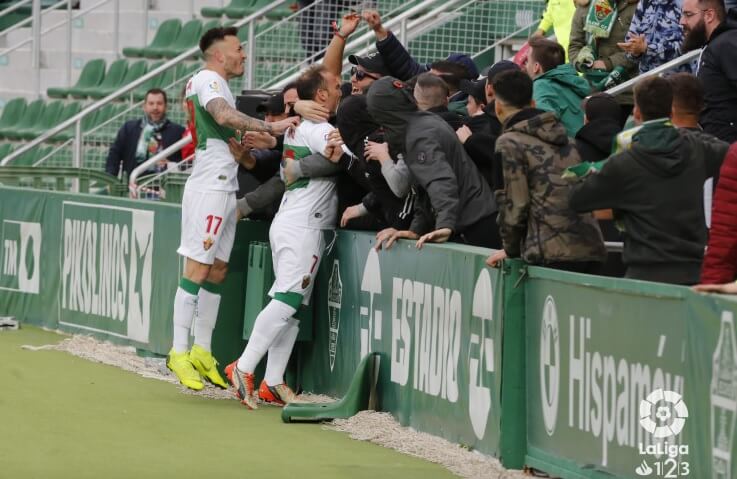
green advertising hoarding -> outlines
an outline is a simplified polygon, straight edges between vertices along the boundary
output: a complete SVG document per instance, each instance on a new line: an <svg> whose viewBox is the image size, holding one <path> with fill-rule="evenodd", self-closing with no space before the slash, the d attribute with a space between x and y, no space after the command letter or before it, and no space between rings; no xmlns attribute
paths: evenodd
<svg viewBox="0 0 737 479"><path fill-rule="evenodd" d="M88 333L157 354L166 354L171 346L173 299L183 268L183 261L176 253L180 238L181 208L177 205L155 202L12 188L0 188L0 218L2 222L0 249L0 315L10 315L31 323L72 332ZM238 357L244 345L241 335L249 242L266 238L269 224L243 221L238 226L227 279L223 286L223 298L213 341L214 352L224 361Z"/></svg>
<svg viewBox="0 0 737 479"><path fill-rule="evenodd" d="M313 299L315 304L314 341L301 347L303 386L307 390L339 396L343 395L361 358L370 352L380 353L379 394L380 409L393 414L403 424L498 457L500 451L502 302L501 274L484 265L488 250L457 245L429 246L420 251L416 249L413 242L403 241L388 251L374 251L374 234L339 231L331 254L323 260Z"/></svg>
<svg viewBox="0 0 737 479"><path fill-rule="evenodd" d="M528 268L529 276L525 284L527 339L527 403L528 464L562 477L686 477L710 479L737 477L737 466L730 461L734 454L734 425L737 408L737 350L735 346L734 318L737 302L729 299L698 295L687 288L650 283L584 276L538 268Z"/></svg>

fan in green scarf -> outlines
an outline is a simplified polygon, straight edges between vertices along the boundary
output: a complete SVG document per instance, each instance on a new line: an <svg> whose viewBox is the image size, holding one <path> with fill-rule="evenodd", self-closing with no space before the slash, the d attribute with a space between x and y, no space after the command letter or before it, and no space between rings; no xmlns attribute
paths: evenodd
<svg viewBox="0 0 737 479"><path fill-rule="evenodd" d="M158 122L154 122L145 114L141 122L141 134L138 141L135 155L137 164L141 164L153 155L159 152L161 147L161 131L167 122L165 115Z"/></svg>
<svg viewBox="0 0 737 479"><path fill-rule="evenodd" d="M617 16L617 3L610 0L596 0L591 2L584 26L584 31L589 32L593 38L608 38L610 34Z"/></svg>
<svg viewBox="0 0 737 479"><path fill-rule="evenodd" d="M583 29L588 33L589 44L581 49L574 60L574 67L580 72L587 73L587 78L590 69L596 58L596 40L599 38L608 38L616 20L617 16L617 6L616 1L608 0L595 0L590 2ZM602 72L592 73L592 77L587 79L592 82L600 81L606 77L608 73Z"/></svg>

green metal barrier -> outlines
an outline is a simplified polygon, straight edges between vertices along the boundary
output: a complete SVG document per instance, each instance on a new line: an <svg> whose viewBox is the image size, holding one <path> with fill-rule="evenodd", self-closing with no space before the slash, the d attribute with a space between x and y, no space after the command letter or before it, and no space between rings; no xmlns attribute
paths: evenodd
<svg viewBox="0 0 737 479"><path fill-rule="evenodd" d="M127 185L122 183L119 179L101 171L82 168L44 167L6 166L0 168L0 185L12 187L28 187L36 189L60 191L70 191L76 181L79 184L79 193L101 193L113 196L127 196L128 189Z"/></svg>
<svg viewBox="0 0 737 479"><path fill-rule="evenodd" d="M530 267L525 284L525 321L527 329L527 464L563 478L658 477L737 478L737 464L731 460L735 455L735 421L737 417L737 346L735 342L734 316L737 311L737 302L734 298L698 295L687 288L645 282L588 276ZM678 393L687 409L687 418L682 407L674 404L676 397L658 398L649 394L658 389ZM640 421L644 415L654 422Z"/></svg>
<svg viewBox="0 0 737 479"><path fill-rule="evenodd" d="M157 354L166 354L171 346L173 299L184 264L176 252L180 236L181 210L177 205L87 195L37 191L14 188L0 188L0 315L11 315L31 323L72 332L83 332ZM238 226L227 278L223 286L221 306L213 339L213 351L224 362L239 356L246 342L242 341L243 295L246 288L247 256L249 242L268 238L268 224L243 220Z"/></svg>
<svg viewBox="0 0 737 479"><path fill-rule="evenodd" d="M377 352L380 361L376 395L379 409L390 412L403 424L496 457L508 468L528 465L564 478L658 477L737 478L734 441L737 422L737 340L734 321L737 305L736 298L697 294L682 287L561 272L506 260L502 270L484 266L489 250L452 244L428 245L419 252L412 242L401 241L389 251L376 252L374 234L339 230L334 248L323 260L313 295L312 341L301 342L298 349L299 381L306 390L343 397L362 358ZM0 187L0 313L52 328L88 333L158 354L166 354L171 342L172 299L184 264L175 253L179 240L181 210L177 205L105 197ZM238 356L244 347L244 319L255 319L271 282L266 223L242 221L238 226L213 343L214 352L225 364ZM655 438L665 426L670 437ZM674 392L652 397L657 389Z"/></svg>
<svg viewBox="0 0 737 479"><path fill-rule="evenodd" d="M458 245L429 245L419 252L411 242L401 242L389 251L375 252L374 234L339 231L333 253L324 259L315 292L315 340L302 346L303 386L308 390L340 397L345 394L360 360L372 351L381 355L377 394L381 410L390 412L404 425L437 435L487 454L499 456L508 464L522 464L524 449L506 444L507 438L501 434L501 411L509 409L510 415L524 413L524 400L518 388L511 388L502 395L502 308L504 303L501 271L484 266L489 250ZM518 432L513 438L517 442L524 434Z"/></svg>

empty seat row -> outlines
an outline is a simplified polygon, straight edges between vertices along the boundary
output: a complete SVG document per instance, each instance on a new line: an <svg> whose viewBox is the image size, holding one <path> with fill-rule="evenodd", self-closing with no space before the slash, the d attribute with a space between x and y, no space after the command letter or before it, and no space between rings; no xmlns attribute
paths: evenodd
<svg viewBox="0 0 737 479"><path fill-rule="evenodd" d="M80 102L71 102L67 103L57 100L46 103L44 100L35 100L29 104L22 98L17 98L8 102L0 117L0 137L9 140L31 140L72 117L81 111L83 107ZM129 105L125 103L109 103L95 112L84 117L81 126L83 132L88 132L129 109ZM74 137L74 127L70 127L54 135L50 140L54 141L66 141ZM108 138L114 137L114 133L105 131L95 135Z"/></svg>
<svg viewBox="0 0 737 479"><path fill-rule="evenodd" d="M233 19L240 19L254 14L271 3L271 0L232 0L229 4L221 8L217 7L203 7L201 11L202 17L218 18L224 16ZM297 10L295 2L286 2L280 6L267 12L265 16L270 19L280 19L291 15Z"/></svg>
<svg viewBox="0 0 737 479"><path fill-rule="evenodd" d="M164 62L160 61L150 65L144 60L140 60L130 63L125 59L115 60L105 74L105 62L102 58L88 61L84 67L76 84L70 88L54 87L48 89L47 94L52 98L65 98L69 96L76 98L88 98L99 99L107 96L151 71L161 66ZM139 102L150 88L164 88L199 68L199 63L183 63L167 70L145 82L133 91L133 98Z"/></svg>
<svg viewBox="0 0 737 479"><path fill-rule="evenodd" d="M127 47L123 49L123 55L127 57L164 58L173 58L190 49L198 45L200 38L204 32L221 25L218 20L212 20L203 24L200 20L196 19L191 20L182 25L181 21L177 19L170 19L161 23L154 37L148 46L144 47Z"/></svg>

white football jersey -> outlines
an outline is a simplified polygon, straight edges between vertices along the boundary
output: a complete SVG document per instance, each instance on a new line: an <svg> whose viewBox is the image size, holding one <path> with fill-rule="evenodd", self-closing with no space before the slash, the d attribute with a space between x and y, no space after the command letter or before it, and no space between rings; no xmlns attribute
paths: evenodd
<svg viewBox="0 0 737 479"><path fill-rule="evenodd" d="M336 184L334 178L301 178L288 187L285 192L275 219L280 224L287 224L318 229L335 229L337 219L337 201ZM314 153L323 153L326 149L328 134L335 129L328 123L314 123L308 120L303 120L292 137L287 136L284 141L283 156L299 160Z"/></svg>
<svg viewBox="0 0 737 479"><path fill-rule="evenodd" d="M235 130L219 125L206 109L207 103L216 98L222 98L235 109L235 101L226 80L217 73L211 70L200 70L188 82L185 93L190 116L194 120L195 128L193 140L195 144L195 160L191 175L186 184L199 190L238 191L237 175L238 165L228 147L228 139L235 136Z"/></svg>

